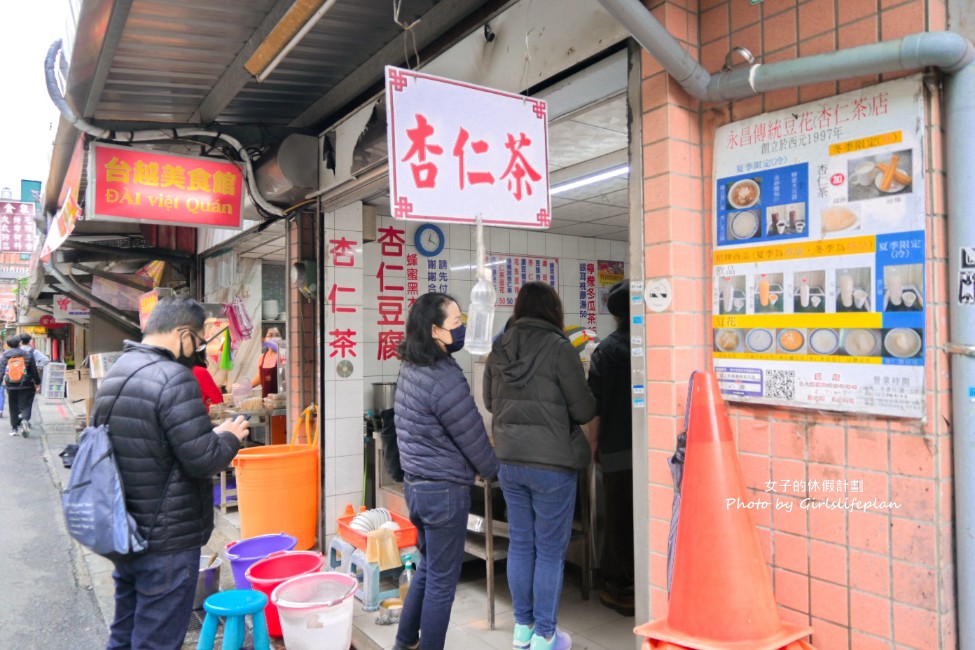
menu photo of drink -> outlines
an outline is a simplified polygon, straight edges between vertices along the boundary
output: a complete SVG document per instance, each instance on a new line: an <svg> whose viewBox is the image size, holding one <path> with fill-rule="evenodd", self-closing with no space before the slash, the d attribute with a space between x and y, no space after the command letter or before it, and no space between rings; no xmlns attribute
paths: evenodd
<svg viewBox="0 0 975 650"><path fill-rule="evenodd" d="M915 126L924 122L920 76L913 76L719 127L715 136L713 239L713 364L726 400L914 418L924 418L925 232L922 131Z"/></svg>

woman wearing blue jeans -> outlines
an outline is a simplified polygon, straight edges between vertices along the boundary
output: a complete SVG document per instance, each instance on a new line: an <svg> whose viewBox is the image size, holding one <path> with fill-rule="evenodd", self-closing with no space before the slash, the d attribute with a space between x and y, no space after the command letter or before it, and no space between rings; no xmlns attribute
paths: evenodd
<svg viewBox="0 0 975 650"><path fill-rule="evenodd" d="M497 475L498 463L463 371L450 355L463 347L465 329L457 302L447 294L431 293L419 297L409 312L404 340L398 351L402 361L395 398L394 419L401 465L405 475L404 490L411 521L417 528L419 550L423 558L412 581L401 615L394 650L408 650L421 647L425 650L443 649L451 610L463 560L467 521L470 508L470 489L477 473L489 481Z"/></svg>
<svg viewBox="0 0 975 650"><path fill-rule="evenodd" d="M596 401L588 387L579 355L564 334L564 320L561 299L549 284L530 281L520 289L514 308L514 320L495 343L486 366L484 381L484 404L493 415L493 433L496 453L501 463L499 476L507 508L510 537L507 572L514 607L515 625L512 648L516 650L565 650L572 645L570 636L556 627L565 556L572 527L578 471L586 467L591 457L590 445L579 426L596 415Z"/></svg>

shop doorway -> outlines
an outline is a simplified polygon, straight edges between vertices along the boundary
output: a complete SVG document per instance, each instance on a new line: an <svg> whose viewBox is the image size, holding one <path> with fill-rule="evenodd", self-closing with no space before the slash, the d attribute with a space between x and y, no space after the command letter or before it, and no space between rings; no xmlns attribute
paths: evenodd
<svg viewBox="0 0 975 650"><path fill-rule="evenodd" d="M553 215L551 228L544 232L497 228L485 229L487 251L499 260L533 258L557 261L558 289L563 299L567 326L594 333L600 341L617 328L605 302L610 288L620 278L643 278L642 259L631 252L630 240L642 242L642 207L633 203L641 188L632 189L630 167L632 143L629 114L640 115L629 91L627 51L618 51L592 66L537 93L549 101L549 157ZM391 219L387 192L366 197L361 208L363 228L364 347L363 408L368 412L375 402L374 388L397 381L398 363L382 356L381 328L372 325L380 311L373 289L379 289L377 277L384 262L381 244L375 240L385 227L404 228L405 252L402 263L409 281L409 255L418 260L422 292L427 292L427 268L436 270L435 290L450 293L466 305L473 282L476 242L471 226L439 224L436 234L437 251L417 249L416 232L423 225ZM615 541L593 535L594 579L587 599L583 598L584 545L571 545L560 616L575 636L590 642L590 647L619 648L634 646L633 619L600 603L599 549ZM468 551L477 559L467 562L455 609L451 624L461 633L480 638L510 631L512 618L503 562L498 561L493 572L488 571L483 539L474 534ZM365 464L373 469L375 505L406 513L401 487L385 474L381 450L368 450ZM338 456L325 464L336 472L335 507L356 499L352 491L371 479L350 475L347 488L339 484L345 478L337 468L351 466L352 458ZM357 648L364 635L378 647L390 646L394 630L374 626L375 616L360 613L356 620ZM473 514L474 528L487 500L494 506L495 558L504 558L504 504L497 489L494 497L481 498L481 510ZM465 352L455 356L467 374L476 400L480 400L482 364ZM593 497L593 530L604 528L605 499ZM494 329L498 331L512 313L512 307L497 306ZM486 599L495 598L494 630L490 629ZM335 211L336 228L343 217ZM490 431L490 413L483 413Z"/></svg>

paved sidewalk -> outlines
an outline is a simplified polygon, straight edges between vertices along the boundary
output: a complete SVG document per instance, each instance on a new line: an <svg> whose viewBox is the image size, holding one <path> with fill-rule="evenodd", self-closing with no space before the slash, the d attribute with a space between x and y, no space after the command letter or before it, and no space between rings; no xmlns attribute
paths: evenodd
<svg viewBox="0 0 975 650"><path fill-rule="evenodd" d="M32 436L38 436L42 442L44 455L53 470L56 490L60 491L68 482L71 470L64 468L58 455L68 444L76 442L80 429L84 426L82 413L83 403L72 404L66 400L38 400L35 405L32 423ZM112 576L113 564L108 560L90 551L72 540L78 562L77 570L80 575L87 575L106 627L110 626L114 613L114 582ZM234 525L233 516L225 517L217 509L215 513L216 527L203 553L216 553L222 558L224 548L229 541L239 539L239 529ZM201 620L195 616L190 623L190 629L184 645L185 650L196 649ZM226 562L221 569L221 590L234 589L232 573Z"/></svg>

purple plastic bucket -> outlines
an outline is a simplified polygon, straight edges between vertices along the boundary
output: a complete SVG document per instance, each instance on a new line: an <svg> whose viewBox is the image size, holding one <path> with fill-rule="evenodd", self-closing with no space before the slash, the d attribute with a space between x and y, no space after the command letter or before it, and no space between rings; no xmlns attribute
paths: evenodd
<svg viewBox="0 0 975 650"><path fill-rule="evenodd" d="M225 547L225 554L230 563L235 584L237 589L252 589L251 585L246 576L246 572L252 564L267 557L272 553L279 551L292 551L298 542L296 537L282 533L258 536L230 543Z"/></svg>

